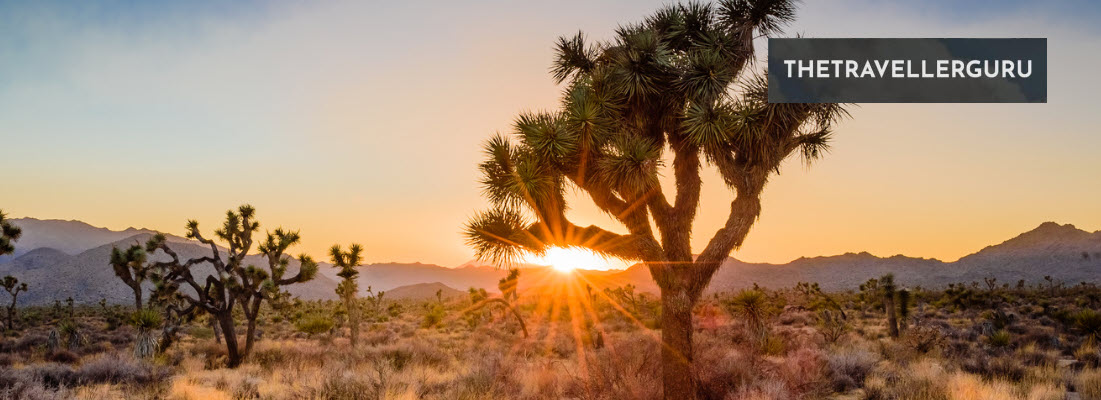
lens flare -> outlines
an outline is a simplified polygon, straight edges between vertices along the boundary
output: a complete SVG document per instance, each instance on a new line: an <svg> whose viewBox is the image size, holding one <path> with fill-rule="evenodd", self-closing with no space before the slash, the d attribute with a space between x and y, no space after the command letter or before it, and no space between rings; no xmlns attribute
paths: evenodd
<svg viewBox="0 0 1101 400"><path fill-rule="evenodd" d="M596 253L586 249L578 248L566 248L554 247L547 250L542 256L534 255L528 256L525 261L530 264L543 265L549 266L558 272L569 273L577 269L608 269L609 265L608 260Z"/></svg>

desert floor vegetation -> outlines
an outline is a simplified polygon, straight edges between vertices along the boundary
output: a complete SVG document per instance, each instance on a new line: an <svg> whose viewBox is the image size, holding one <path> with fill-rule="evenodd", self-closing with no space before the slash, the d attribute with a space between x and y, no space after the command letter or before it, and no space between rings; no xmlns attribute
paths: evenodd
<svg viewBox="0 0 1101 400"><path fill-rule="evenodd" d="M634 293L632 287L557 293L520 293L506 306L485 301L501 295L472 289L466 298L412 300L356 299L362 308L358 346L351 346L345 301L293 301L281 307L262 309L256 347L238 368L227 368L227 351L210 317L196 318L182 325L179 341L145 359L133 351L146 326L128 320L129 305L57 305L22 308L16 329L6 331L0 343L0 397L17 399L110 398L227 399L649 399L662 398L660 352L660 300L650 293ZM904 287L905 282L893 282L897 289L889 292L876 282L868 282L862 291L825 294L809 285L786 289L755 288L736 293L711 294L695 308L695 377L699 383L699 398L715 399L1101 399L1101 357L1096 340L1098 288L1092 285L1057 286L1054 295L1047 285L988 288L966 283L935 290ZM886 306L907 307L896 311L899 335L893 337ZM517 313L530 332L525 338ZM909 298L899 302L902 289Z"/></svg>

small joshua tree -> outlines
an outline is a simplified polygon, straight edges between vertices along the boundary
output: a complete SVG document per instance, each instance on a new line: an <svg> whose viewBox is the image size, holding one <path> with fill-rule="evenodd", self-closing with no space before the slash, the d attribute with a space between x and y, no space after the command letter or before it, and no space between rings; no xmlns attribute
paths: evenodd
<svg viewBox="0 0 1101 400"><path fill-rule="evenodd" d="M27 291L28 287L27 283L20 283L17 278L10 275L4 277L0 283L11 297L11 301L7 309L6 321L7 323L7 329L11 330L14 329L14 322L17 316L17 298L20 293Z"/></svg>
<svg viewBox="0 0 1101 400"><path fill-rule="evenodd" d="M357 346L359 337L360 309L357 299L358 286L357 279L359 272L356 267L361 263L363 248L358 244L352 244L346 252L342 250L341 245L333 245L329 252L334 267L340 269L337 275L343 279L336 288L336 292L344 304L348 317L350 328L350 340L352 348Z"/></svg>
<svg viewBox="0 0 1101 400"><path fill-rule="evenodd" d="M898 315L899 319L898 326L900 333L906 330L908 325L908 321L910 314L911 293L909 289L899 289L897 296L898 302Z"/></svg>
<svg viewBox="0 0 1101 400"><path fill-rule="evenodd" d="M116 276L133 291L135 311L143 309L143 292L142 285L149 276L149 265L147 265L147 254L145 248L140 245L133 245L124 251L116 247L112 248L110 259L110 263Z"/></svg>
<svg viewBox="0 0 1101 400"><path fill-rule="evenodd" d="M518 298L518 291L517 293L520 270L514 268L509 270L507 276L499 280L498 287L504 300L510 303L514 303Z"/></svg>
<svg viewBox="0 0 1101 400"><path fill-rule="evenodd" d="M899 334L899 330L895 305L896 287L893 274L887 274L879 279L879 287L881 291L885 309L887 314L889 335L892 337L897 338Z"/></svg>
<svg viewBox="0 0 1101 400"><path fill-rule="evenodd" d="M154 269L166 271L163 275L154 276L159 285L164 285L164 290L176 292L183 301L214 316L222 329L228 354L227 367L236 368L252 350L256 336L256 328L261 306L266 301L273 303L284 301L287 296L280 287L311 280L317 272L317 264L310 256L302 255L298 258L300 265L298 274L289 277L285 275L291 259L285 252L300 241L299 233L279 228L269 232L265 240L259 243L256 250L268 261L266 268L246 264L245 259L254 246L253 234L259 229L259 223L254 220L255 208L244 204L235 211L228 211L222 227L215 232L217 238L221 239L227 247L224 251L215 241L202 235L197 221L187 221L187 237L210 247L210 255L184 260L169 246L163 235L157 235L147 243L146 249L150 254L159 249L169 256L170 261L155 263ZM246 323L245 346L241 350L237 337L237 325L233 313L238 305ZM216 273L205 278L196 278L191 269L205 263L211 264ZM190 290L181 290L184 285Z"/></svg>

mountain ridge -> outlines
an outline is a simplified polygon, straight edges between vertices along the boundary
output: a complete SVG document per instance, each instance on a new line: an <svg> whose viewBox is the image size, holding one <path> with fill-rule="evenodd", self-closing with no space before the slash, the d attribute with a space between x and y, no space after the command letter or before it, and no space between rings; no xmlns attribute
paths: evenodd
<svg viewBox="0 0 1101 400"><path fill-rule="evenodd" d="M1035 228L952 261L897 255L880 257L865 251L826 256L800 257L786 263L744 262L730 256L713 277L709 292L737 290L757 284L768 287L789 287L800 281L817 282L826 290L851 290L868 279L892 272L902 285L934 287L956 282L982 281L985 277L996 277L1000 283L1015 284L1017 280L1040 282L1046 274L1066 282L1101 282L1101 231L1088 232L1069 224L1045 222ZM24 298L29 304L39 304L72 296L77 302L90 303L104 298L111 302L128 303L129 291L113 274L108 262L111 247L142 243L157 232L133 228L118 232L95 227L80 221L23 219L13 220L24 229L24 240L16 242L17 256L0 262L0 274L13 274L33 287ZM360 295L366 295L369 288L375 292L434 282L461 292L471 286L497 292L497 283L507 271L476 261L472 261L453 267L419 262L407 263L389 262L360 265ZM656 292L657 288L645 266L637 264L623 270L573 272L598 287L632 284L642 291ZM305 299L336 299L333 289L340 279L330 264L321 262L318 277L313 281L288 287L289 291ZM521 291L551 282L560 274L542 266L521 265ZM210 248L181 237L170 235L170 246L184 257L196 257L208 253ZM263 260L253 255L248 262L259 263Z"/></svg>

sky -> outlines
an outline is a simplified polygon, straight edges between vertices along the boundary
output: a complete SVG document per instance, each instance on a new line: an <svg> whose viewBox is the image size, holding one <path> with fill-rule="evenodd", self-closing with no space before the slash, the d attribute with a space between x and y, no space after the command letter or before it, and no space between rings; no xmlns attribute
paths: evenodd
<svg viewBox="0 0 1101 400"><path fill-rule="evenodd" d="M11 216L79 220L114 229L141 227L182 234L186 219L196 218L208 233L219 225L226 210L247 202L257 208L262 229L281 226L302 231L300 250L321 257L332 243L363 243L367 262L423 262L455 267L473 258L461 235L463 223L486 204L477 185L481 143L495 132L507 132L519 111L554 109L561 91L549 74L554 39L581 30L594 39L607 39L618 24L636 21L658 8L663 1L447 2L158 2L154 1L0 2L0 208ZM745 261L783 263L799 257L867 251L884 257L897 254L953 260L1052 220L1101 231L1101 135L1098 131L1101 49L1101 2L1088 1L893 1L827 0L804 3L785 35L813 37L1048 37L1048 104L865 104L852 108L852 118L838 125L832 152L809 168L794 159L766 187L762 215L742 248L731 255ZM692 243L698 252L725 220L731 195L712 172L707 178ZM578 198L571 216L578 223L623 229Z"/></svg>

